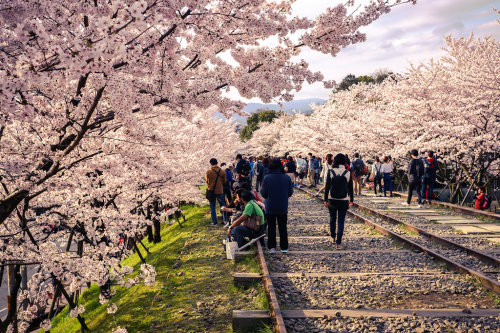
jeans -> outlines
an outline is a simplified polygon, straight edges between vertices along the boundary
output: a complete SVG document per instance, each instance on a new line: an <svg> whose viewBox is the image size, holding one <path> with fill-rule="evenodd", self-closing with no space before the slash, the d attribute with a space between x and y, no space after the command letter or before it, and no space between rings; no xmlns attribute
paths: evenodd
<svg viewBox="0 0 500 333"><path fill-rule="evenodd" d="M260 236L264 232L264 228L262 225L258 231L253 230L247 227L242 225L239 225L237 226L231 230L231 235L232 239L238 243L238 248L239 248L246 244L245 238L247 237L251 240Z"/></svg>
<svg viewBox="0 0 500 333"><path fill-rule="evenodd" d="M221 207L226 205L225 202L225 198L224 194L217 194L216 196L216 200L210 201L210 208L211 214L212 224L217 224L216 204L217 200L219 203L219 204ZM226 213L222 213L224 221L226 221L227 217L226 218Z"/></svg>
<svg viewBox="0 0 500 333"><path fill-rule="evenodd" d="M344 230L344 225L347 209L338 209L339 207L334 206L329 203L328 208L330 215L330 229L331 237L336 239L336 244L341 244L343 234ZM336 224L338 216L338 227Z"/></svg>
<svg viewBox="0 0 500 333"><path fill-rule="evenodd" d="M433 192L433 190L435 179L430 177L424 177L422 185L422 191L421 189L422 194L422 198L425 200L431 201ZM426 195L427 193L427 185L428 187L428 196Z"/></svg>
<svg viewBox="0 0 500 333"><path fill-rule="evenodd" d="M287 220L287 214L279 215L266 215L266 220L268 228L268 249L276 248L276 224L277 222L280 238L280 250L287 250L288 248Z"/></svg>
<svg viewBox="0 0 500 333"><path fill-rule="evenodd" d="M389 191L390 191L390 195L392 196L392 189L393 191L392 182L392 177L390 173L384 173L383 177L384 183L384 196L386 196L386 192Z"/></svg>
<svg viewBox="0 0 500 333"><path fill-rule="evenodd" d="M382 187L381 183L382 179L382 175L378 176L375 176L374 179L374 193L376 196L377 192L377 186L378 184L379 192L382 193Z"/></svg>
<svg viewBox="0 0 500 333"><path fill-rule="evenodd" d="M417 199L418 204L421 204L422 202L422 198L420 188L421 190L422 185L420 180L418 181L413 181L409 183L409 188L408 192L407 203L410 204L414 190L416 190L417 194Z"/></svg>

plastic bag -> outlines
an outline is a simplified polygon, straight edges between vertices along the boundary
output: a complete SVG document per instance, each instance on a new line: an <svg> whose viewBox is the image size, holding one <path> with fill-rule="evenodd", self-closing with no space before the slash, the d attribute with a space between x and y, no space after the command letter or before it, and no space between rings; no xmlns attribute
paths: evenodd
<svg viewBox="0 0 500 333"><path fill-rule="evenodd" d="M231 239L226 238L226 243L225 241L226 249L226 253L227 259L234 260L236 251L238 248L238 243L230 240Z"/></svg>

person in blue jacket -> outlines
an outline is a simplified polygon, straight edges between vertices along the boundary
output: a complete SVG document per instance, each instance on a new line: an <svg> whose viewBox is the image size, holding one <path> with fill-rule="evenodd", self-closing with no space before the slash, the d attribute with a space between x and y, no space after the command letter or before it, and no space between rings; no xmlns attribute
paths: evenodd
<svg viewBox="0 0 500 333"><path fill-rule="evenodd" d="M274 253L276 246L276 224L278 225L280 240L280 247L282 252L286 253L288 249L287 218L288 210L288 200L293 194L293 186L291 178L284 173L283 167L279 159L273 159L270 165L269 172L262 181L261 194L265 199L265 216L268 227L268 245L269 253Z"/></svg>
<svg viewBox="0 0 500 333"><path fill-rule="evenodd" d="M226 174L226 182L224 185L224 192L229 202L232 201L232 192L231 194L232 188L233 182L234 182L232 173L231 169L233 168L230 166L228 168L227 166L224 170ZM226 165L226 163L222 163L221 166L223 169Z"/></svg>

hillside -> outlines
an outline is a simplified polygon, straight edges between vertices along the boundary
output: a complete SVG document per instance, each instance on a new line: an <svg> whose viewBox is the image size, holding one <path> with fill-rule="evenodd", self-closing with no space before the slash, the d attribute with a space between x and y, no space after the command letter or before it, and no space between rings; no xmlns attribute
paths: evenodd
<svg viewBox="0 0 500 333"><path fill-rule="evenodd" d="M312 111L311 104L324 104L326 100L318 98L312 98L308 99L296 100L292 101L283 103L283 108L276 104L250 103L246 105L243 111L249 114L253 114L259 110L269 110L282 111L288 114L291 114L295 112L300 113L311 113ZM231 119L241 124L245 125L246 123L247 116L234 115ZM216 116L223 118L223 117L220 113Z"/></svg>

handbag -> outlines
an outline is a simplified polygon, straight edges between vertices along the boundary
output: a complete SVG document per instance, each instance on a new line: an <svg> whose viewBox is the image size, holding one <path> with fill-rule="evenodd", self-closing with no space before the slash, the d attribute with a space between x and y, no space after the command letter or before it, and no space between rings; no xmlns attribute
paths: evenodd
<svg viewBox="0 0 500 333"><path fill-rule="evenodd" d="M256 214L248 218L244 221L242 223L243 226L245 226L250 229L256 231L260 230L260 229L262 217ZM252 202L253 205L256 205L255 202Z"/></svg>
<svg viewBox="0 0 500 333"><path fill-rule="evenodd" d="M214 188L211 190L210 190L207 188L205 195L206 199L209 201L214 201L216 198L215 192L214 192L220 173L221 169L220 171L219 169L219 173L218 171L217 176L214 184Z"/></svg>
<svg viewBox="0 0 500 333"><path fill-rule="evenodd" d="M375 176L374 172L372 172L369 177L369 181L372 182L374 181L375 177Z"/></svg>

